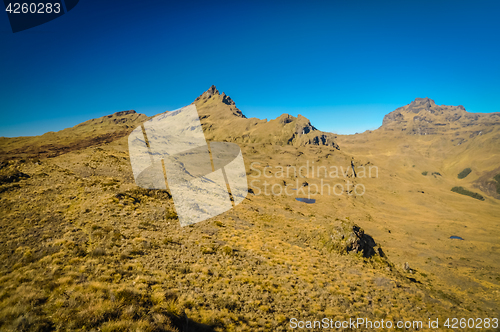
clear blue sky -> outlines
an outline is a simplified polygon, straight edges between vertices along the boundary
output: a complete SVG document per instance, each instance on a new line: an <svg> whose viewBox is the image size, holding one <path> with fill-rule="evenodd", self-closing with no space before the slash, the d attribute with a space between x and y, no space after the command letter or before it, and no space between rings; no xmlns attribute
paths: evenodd
<svg viewBox="0 0 500 332"><path fill-rule="evenodd" d="M36 135L69 127L89 119L128 109L151 115L185 106L213 84L230 96L247 117L274 118L284 113L305 115L318 129L342 133L360 132L380 126L384 115L398 107L409 103L416 97L431 97L437 104L462 105L471 112L500 112L500 1L429 1L265 1L197 2L172 1L82 0L74 9L56 20L16 34L11 32L6 13L0 14L0 113L0 136Z"/></svg>

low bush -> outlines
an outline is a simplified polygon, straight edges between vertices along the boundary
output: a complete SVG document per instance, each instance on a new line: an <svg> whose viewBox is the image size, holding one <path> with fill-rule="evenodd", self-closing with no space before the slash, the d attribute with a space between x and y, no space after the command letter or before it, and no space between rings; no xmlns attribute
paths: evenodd
<svg viewBox="0 0 500 332"><path fill-rule="evenodd" d="M496 182L496 191L499 195L500 193L500 174L497 174L494 178L494 179Z"/></svg>
<svg viewBox="0 0 500 332"><path fill-rule="evenodd" d="M500 174L497 174L494 178L499 184L500 182Z"/></svg>
<svg viewBox="0 0 500 332"><path fill-rule="evenodd" d="M465 168L465 169L461 171L458 175L458 178L461 179L462 179L469 175L471 172L472 171L471 168Z"/></svg>
<svg viewBox="0 0 500 332"><path fill-rule="evenodd" d="M462 187L454 187L450 190L452 191L460 194L469 196L476 199L484 201L484 197L478 193L472 192Z"/></svg>

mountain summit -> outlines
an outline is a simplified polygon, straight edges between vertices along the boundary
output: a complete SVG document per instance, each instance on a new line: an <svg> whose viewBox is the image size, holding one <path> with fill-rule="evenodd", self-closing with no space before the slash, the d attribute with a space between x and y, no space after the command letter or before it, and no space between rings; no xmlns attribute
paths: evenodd
<svg viewBox="0 0 500 332"><path fill-rule="evenodd" d="M225 104L228 105L235 105L235 102L228 96L223 92L221 95L214 84L210 88L197 98L196 97L195 101L203 100L207 100L213 97L221 96L220 100Z"/></svg>
<svg viewBox="0 0 500 332"><path fill-rule="evenodd" d="M409 104L399 108L384 117L383 122L382 129L390 131L400 131L410 135L435 135L444 134L452 132L470 135L475 135L484 134L484 129L489 130L494 125L500 125L500 113L468 113L462 105L457 106L437 105L431 98L425 98L417 98Z"/></svg>
<svg viewBox="0 0 500 332"><path fill-rule="evenodd" d="M236 106L234 101L228 96L223 92L221 95L214 84L210 88L198 97L197 97L193 103L199 107L204 104L209 103L207 106L210 106L213 102L214 104L221 103L227 105L233 114L239 117L246 118L240 110Z"/></svg>
<svg viewBox="0 0 500 332"><path fill-rule="evenodd" d="M261 143L283 145L305 146L306 145L321 145L339 148L335 141L335 135L331 133L326 133L318 130L311 124L309 120L301 115L295 117L288 114L283 114L279 117L273 120L268 121L267 119L262 120L255 118L246 118L241 111L236 106L234 101L224 93L220 94L216 87L213 84L209 89L202 94L193 102L197 108L206 138L210 140L222 140L233 141L239 143Z"/></svg>

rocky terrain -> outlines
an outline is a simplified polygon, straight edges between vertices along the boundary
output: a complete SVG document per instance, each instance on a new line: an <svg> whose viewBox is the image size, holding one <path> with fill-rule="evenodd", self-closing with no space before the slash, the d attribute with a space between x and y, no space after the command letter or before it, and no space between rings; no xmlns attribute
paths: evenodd
<svg viewBox="0 0 500 332"><path fill-rule="evenodd" d="M409 135L442 135L451 134L455 136L467 135L469 139L479 135L483 135L491 132L497 129L500 124L500 112L494 113L468 113L462 105L456 106L436 105L433 99L426 98L417 98L409 104L399 108L384 117L381 129L388 131L402 131ZM453 138L454 144L459 145L466 141L465 137Z"/></svg>

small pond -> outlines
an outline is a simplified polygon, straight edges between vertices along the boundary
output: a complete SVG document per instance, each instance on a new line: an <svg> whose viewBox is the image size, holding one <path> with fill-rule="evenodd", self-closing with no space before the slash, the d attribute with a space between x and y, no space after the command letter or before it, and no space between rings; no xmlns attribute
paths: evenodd
<svg viewBox="0 0 500 332"><path fill-rule="evenodd" d="M455 239L462 240L464 239L458 236L450 236L450 239Z"/></svg>
<svg viewBox="0 0 500 332"><path fill-rule="evenodd" d="M303 202L308 204L312 204L316 202L316 200L315 199L303 198L296 198L297 201Z"/></svg>

